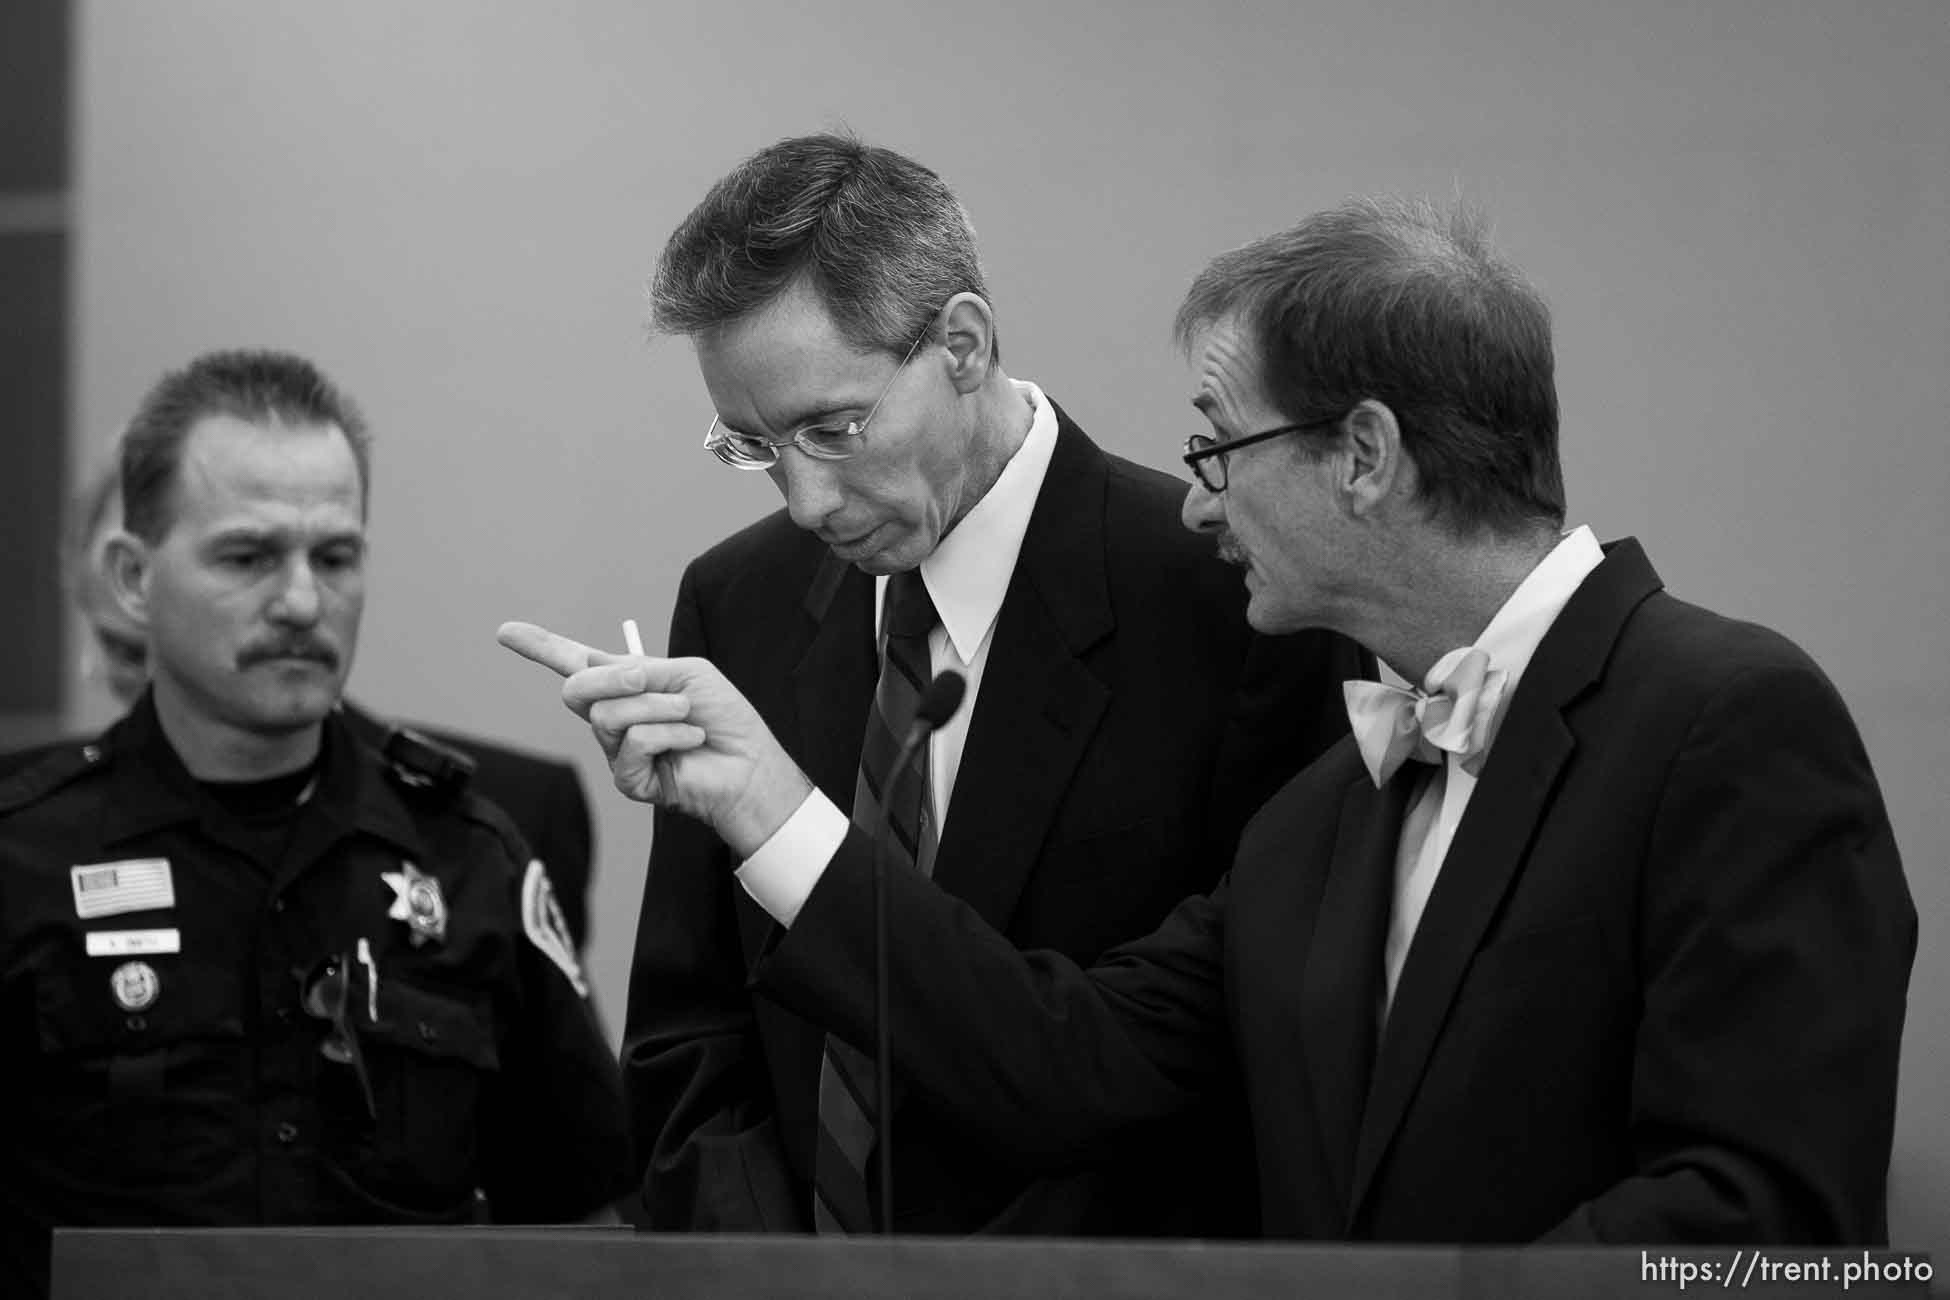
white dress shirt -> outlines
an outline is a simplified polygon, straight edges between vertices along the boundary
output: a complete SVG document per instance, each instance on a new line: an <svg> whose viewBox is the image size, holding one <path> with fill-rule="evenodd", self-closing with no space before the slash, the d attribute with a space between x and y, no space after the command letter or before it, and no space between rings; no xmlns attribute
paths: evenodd
<svg viewBox="0 0 1950 1300"><path fill-rule="evenodd" d="M1447 853L1478 782L1456 755L1446 755L1442 765L1426 765L1427 774L1405 817L1397 857L1392 906L1384 953L1386 978L1382 1018L1392 1000L1415 933ZM1505 672L1504 707L1514 698L1522 675L1548 630L1580 584L1603 561L1603 553L1588 525L1569 531L1515 590L1473 644L1488 655L1491 669ZM1405 680L1383 663L1383 678L1402 685Z"/></svg>
<svg viewBox="0 0 1950 1300"><path fill-rule="evenodd" d="M1055 446L1058 423L1043 392L1033 383L1012 381L1034 411L1028 434L987 493L920 564L920 572L941 621L928 638L932 672L952 669L965 675L966 689L962 706L929 740L930 801L938 836L945 833L954 785L989 656L995 625ZM816 787L793 815L735 871L744 889L776 920L789 927L846 835L850 818ZM876 579L875 624L877 628L887 578Z"/></svg>

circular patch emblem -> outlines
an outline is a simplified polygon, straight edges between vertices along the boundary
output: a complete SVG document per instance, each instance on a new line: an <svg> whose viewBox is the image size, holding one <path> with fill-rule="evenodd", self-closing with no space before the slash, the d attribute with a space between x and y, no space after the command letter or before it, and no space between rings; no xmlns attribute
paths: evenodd
<svg viewBox="0 0 1950 1300"><path fill-rule="evenodd" d="M160 990L160 981L157 972L147 962L133 961L118 966L111 975L111 988L117 1002L124 1010L134 1012L146 1009L156 1001Z"/></svg>

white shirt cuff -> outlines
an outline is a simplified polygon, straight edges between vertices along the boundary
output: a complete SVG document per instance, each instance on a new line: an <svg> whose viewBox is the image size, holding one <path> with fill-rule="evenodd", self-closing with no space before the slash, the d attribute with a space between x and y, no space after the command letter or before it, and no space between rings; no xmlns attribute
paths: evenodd
<svg viewBox="0 0 1950 1300"><path fill-rule="evenodd" d="M793 814L733 872L750 897L780 924L789 928L846 836L851 821L816 787Z"/></svg>

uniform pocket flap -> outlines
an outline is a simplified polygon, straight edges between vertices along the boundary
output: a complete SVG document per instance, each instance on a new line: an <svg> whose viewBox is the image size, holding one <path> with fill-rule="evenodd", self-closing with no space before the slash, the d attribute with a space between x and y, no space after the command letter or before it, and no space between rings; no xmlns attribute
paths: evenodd
<svg viewBox="0 0 1950 1300"><path fill-rule="evenodd" d="M382 979L375 1002L379 1014L375 1021L358 1016L360 1032L374 1040L424 1056L457 1060L484 1070L498 1070L499 1064L493 1010L485 1000L472 999L454 992L427 989L398 979Z"/></svg>
<svg viewBox="0 0 1950 1300"><path fill-rule="evenodd" d="M33 977L40 1047L48 1054L129 1053L190 1039L240 1039L244 1034L234 977L218 966L186 960L179 953L118 962L92 958L87 964L42 970Z"/></svg>

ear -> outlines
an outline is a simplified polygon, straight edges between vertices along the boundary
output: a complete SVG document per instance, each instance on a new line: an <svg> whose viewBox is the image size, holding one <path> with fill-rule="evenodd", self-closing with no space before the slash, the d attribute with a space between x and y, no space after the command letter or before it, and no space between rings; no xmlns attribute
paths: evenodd
<svg viewBox="0 0 1950 1300"><path fill-rule="evenodd" d="M1351 514L1359 517L1372 515L1399 493L1413 488L1414 469L1404 455L1399 425L1391 409L1379 401L1365 398L1348 413L1342 424L1343 451L1345 462L1339 484Z"/></svg>
<svg viewBox="0 0 1950 1300"><path fill-rule="evenodd" d="M97 562L108 591L125 615L144 628L148 628L147 587L151 571L151 558L148 545L138 537L124 530L118 530L103 541Z"/></svg>
<svg viewBox="0 0 1950 1300"><path fill-rule="evenodd" d="M981 387L988 377L994 353L994 322L992 308L982 297L971 292L955 294L942 308L938 320L951 361L950 374L958 393L967 394Z"/></svg>

